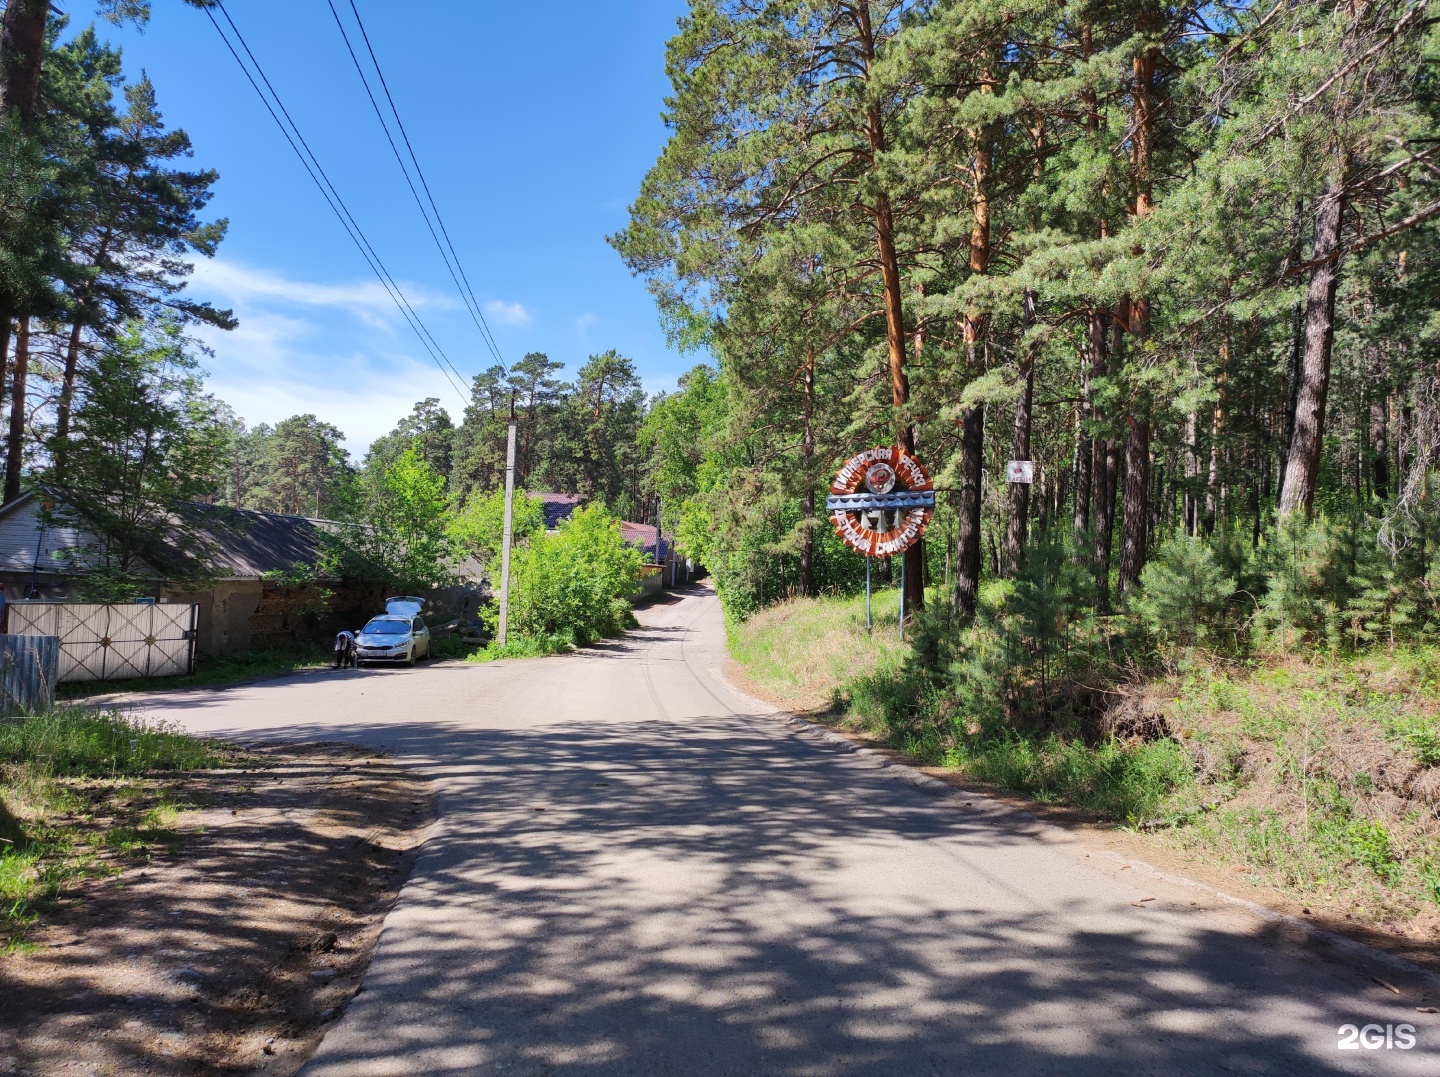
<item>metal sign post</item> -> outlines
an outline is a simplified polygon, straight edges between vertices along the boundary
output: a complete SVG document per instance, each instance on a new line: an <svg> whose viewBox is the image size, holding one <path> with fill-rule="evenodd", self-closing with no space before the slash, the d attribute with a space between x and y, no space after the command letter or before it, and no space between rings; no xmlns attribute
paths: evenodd
<svg viewBox="0 0 1440 1077"><path fill-rule="evenodd" d="M899 627L902 641L904 637L905 613L905 559L902 555L900 559L900 582L899 599L900 603L899 608Z"/></svg>
<svg viewBox="0 0 1440 1077"><path fill-rule="evenodd" d="M514 474L516 449L516 422L514 400L512 396L507 438L507 453L502 541L501 571L499 605L498 642L503 647L507 643L509 585L513 522Z"/></svg>
<svg viewBox="0 0 1440 1077"><path fill-rule="evenodd" d="M867 633L872 629L872 611L871 598L872 594L871 583L871 559L868 555L865 560L866 562L866 615Z"/></svg>

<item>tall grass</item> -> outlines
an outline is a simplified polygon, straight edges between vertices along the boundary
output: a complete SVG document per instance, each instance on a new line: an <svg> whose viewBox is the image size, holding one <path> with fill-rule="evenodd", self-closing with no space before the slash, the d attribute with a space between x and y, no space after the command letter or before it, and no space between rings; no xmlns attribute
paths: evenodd
<svg viewBox="0 0 1440 1077"><path fill-rule="evenodd" d="M0 765L17 764L29 769L36 778L138 776L149 772L200 769L222 764L215 744L186 735L178 726L129 716L118 711L94 712L75 706L60 706L47 713L0 722Z"/></svg>
<svg viewBox="0 0 1440 1077"><path fill-rule="evenodd" d="M226 751L218 743L191 737L174 725L145 720L114 711L97 712L65 704L43 714L0 720L0 953L19 944L42 903L58 895L65 885L92 872L94 857L76 818L62 818L62 813L76 814L82 803L71 791L74 782L101 783L103 813L115 817L110 833L100 835L98 844L125 852L145 848L139 836L161 828L162 818L151 805L133 827L120 817L130 815L137 784L161 775L226 765Z"/></svg>
<svg viewBox="0 0 1440 1077"><path fill-rule="evenodd" d="M952 748L944 761L981 781L987 781L1030 794L1038 800L1061 802L1092 811L1102 817L1142 825L1167 823L1189 814L1192 805L1193 767L1179 745L1167 740L1131 744L1109 739L1095 745L1050 734L1042 737L992 736Z"/></svg>
<svg viewBox="0 0 1440 1077"><path fill-rule="evenodd" d="M833 705L838 689L881 665L897 659L907 650L898 633L899 598L896 588L876 591L872 604L873 626L867 630L864 595L818 599L798 598L767 608L729 630L729 652L757 687L801 710L821 710Z"/></svg>

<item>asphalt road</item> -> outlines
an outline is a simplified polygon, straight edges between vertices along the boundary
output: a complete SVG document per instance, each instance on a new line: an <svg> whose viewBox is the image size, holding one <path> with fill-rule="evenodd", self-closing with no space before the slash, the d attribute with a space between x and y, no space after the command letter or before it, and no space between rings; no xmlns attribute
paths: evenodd
<svg viewBox="0 0 1440 1077"><path fill-rule="evenodd" d="M622 640L559 659L311 675L229 690L148 697L137 708L204 732L352 741L388 750L434 779L442 820L387 922L362 992L327 1036L305 1075L612 1074L1440 1074L1440 1016L1416 1013L1419 987L1403 981L1400 998L1376 984L1364 967L1260 937L1260 922L1178 885L1149 880L1027 816L981 798L915 787L901 769L801 732L727 690L715 672L724 660L722 616L712 594L696 587L677 602L643 612L644 627ZM1384 1043L1386 1025L1414 1024L1417 1045L1339 1048L1339 1028L1378 1024L1362 1038Z"/></svg>

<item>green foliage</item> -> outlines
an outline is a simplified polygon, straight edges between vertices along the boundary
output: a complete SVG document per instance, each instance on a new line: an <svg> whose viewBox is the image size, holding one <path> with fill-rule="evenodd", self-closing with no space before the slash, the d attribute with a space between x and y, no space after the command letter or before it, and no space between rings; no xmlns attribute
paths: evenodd
<svg viewBox="0 0 1440 1077"><path fill-rule="evenodd" d="M401 453L390 466L365 471L344 532L344 555L351 560L351 571L382 581L396 591L413 592L444 584L451 578L452 546L449 534L451 513L445 480L412 448Z"/></svg>
<svg viewBox="0 0 1440 1077"><path fill-rule="evenodd" d="M538 532L512 553L509 632L541 641L559 638L572 645L583 644L633 626L634 620L628 599L638 591L642 562L641 552L625 543L617 520L599 503L579 508L553 533ZM492 633L498 611L489 610Z"/></svg>
<svg viewBox="0 0 1440 1077"><path fill-rule="evenodd" d="M454 514L449 524L449 537L455 547L473 555L485 564L498 563L503 540L504 488L487 492L474 491L459 511ZM535 534L545 530L544 503L539 499L528 496L525 491L518 489L514 491L512 521L512 544L521 545Z"/></svg>
<svg viewBox="0 0 1440 1077"><path fill-rule="evenodd" d="M1386 715L1383 721L1384 729L1388 738L1408 751L1420 767L1440 767L1440 718L1434 715L1401 713Z"/></svg>
<svg viewBox="0 0 1440 1077"><path fill-rule="evenodd" d="M1088 809L1103 817L1137 824L1174 820L1176 811L1188 811L1194 768L1178 744L1168 740L1127 744L1111 739L1094 746L1053 734L1042 737L994 736L961 743L946 753L945 762L974 777L1033 795L1041 801L1054 801Z"/></svg>
<svg viewBox="0 0 1440 1077"><path fill-rule="evenodd" d="M639 426L644 413L645 395L633 361L612 350L590 357L578 372L576 381L565 397L546 450L547 458L539 473L554 489L577 492L584 500L610 503L625 519L643 516L636 481L640 472Z"/></svg>
<svg viewBox="0 0 1440 1077"><path fill-rule="evenodd" d="M544 635L513 635L502 646L496 639L467 657L468 662L483 663L504 659L544 657L568 652L576 646L576 636L567 631Z"/></svg>
<svg viewBox="0 0 1440 1077"><path fill-rule="evenodd" d="M390 433L374 440L366 457L366 468L375 471L383 471L393 466L404 452L413 449L429 468L448 481L451 474L456 433L452 419L437 398L428 398L415 404L411 414L402 419Z"/></svg>
<svg viewBox="0 0 1440 1077"><path fill-rule="evenodd" d="M177 326L168 322L152 330L135 323L100 352L84 376L82 397L74 413L74 442L69 446L64 473L48 472L46 486L60 495L52 516L93 536L94 542L65 553L70 560L94 568L118 593L156 568L180 577L204 572L203 540L175 510L179 503L206 500L218 487L229 437L222 405L205 393Z"/></svg>
<svg viewBox="0 0 1440 1077"><path fill-rule="evenodd" d="M0 764L24 765L48 777L98 777L134 776L154 772L205 768L224 765L213 743L186 735L178 726L125 715L118 711L100 712L74 705L62 706L44 714L0 721Z"/></svg>
<svg viewBox="0 0 1440 1077"><path fill-rule="evenodd" d="M348 455L342 446L344 434L331 424L320 421L313 413L289 417L272 428L263 424L250 431L236 431L227 477L225 500L236 507L293 515L329 518L341 510L352 475Z"/></svg>
<svg viewBox="0 0 1440 1077"><path fill-rule="evenodd" d="M725 388L712 368L700 364L680 378L678 393L660 395L652 402L638 431L638 448L647 461L647 488L658 495L666 521L682 521L688 502L701 491L707 462L707 445L719 436L728 404ZM692 527L682 530L681 542L698 539Z"/></svg>
<svg viewBox="0 0 1440 1077"><path fill-rule="evenodd" d="M1161 546L1142 572L1142 591L1130 606L1153 638L1180 646L1211 645L1222 641L1230 627L1230 605L1235 593L1235 581L1216 560L1207 541L1181 532L1172 536Z"/></svg>

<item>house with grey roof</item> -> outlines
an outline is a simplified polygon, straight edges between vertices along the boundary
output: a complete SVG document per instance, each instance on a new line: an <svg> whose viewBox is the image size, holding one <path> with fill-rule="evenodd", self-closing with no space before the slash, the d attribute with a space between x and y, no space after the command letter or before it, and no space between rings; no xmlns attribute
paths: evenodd
<svg viewBox="0 0 1440 1077"><path fill-rule="evenodd" d="M201 654L234 653L256 648L278 647L359 625L382 605L383 588L376 582L338 578L325 569L325 533L337 526L330 521L188 502L176 508L177 527L184 527L186 543L157 543L167 563L147 563L134 573L147 597L163 602L188 602L198 605L197 648ZM99 538L73 523L61 522L33 491L0 507L0 584L7 599L77 600L82 597Z"/></svg>

